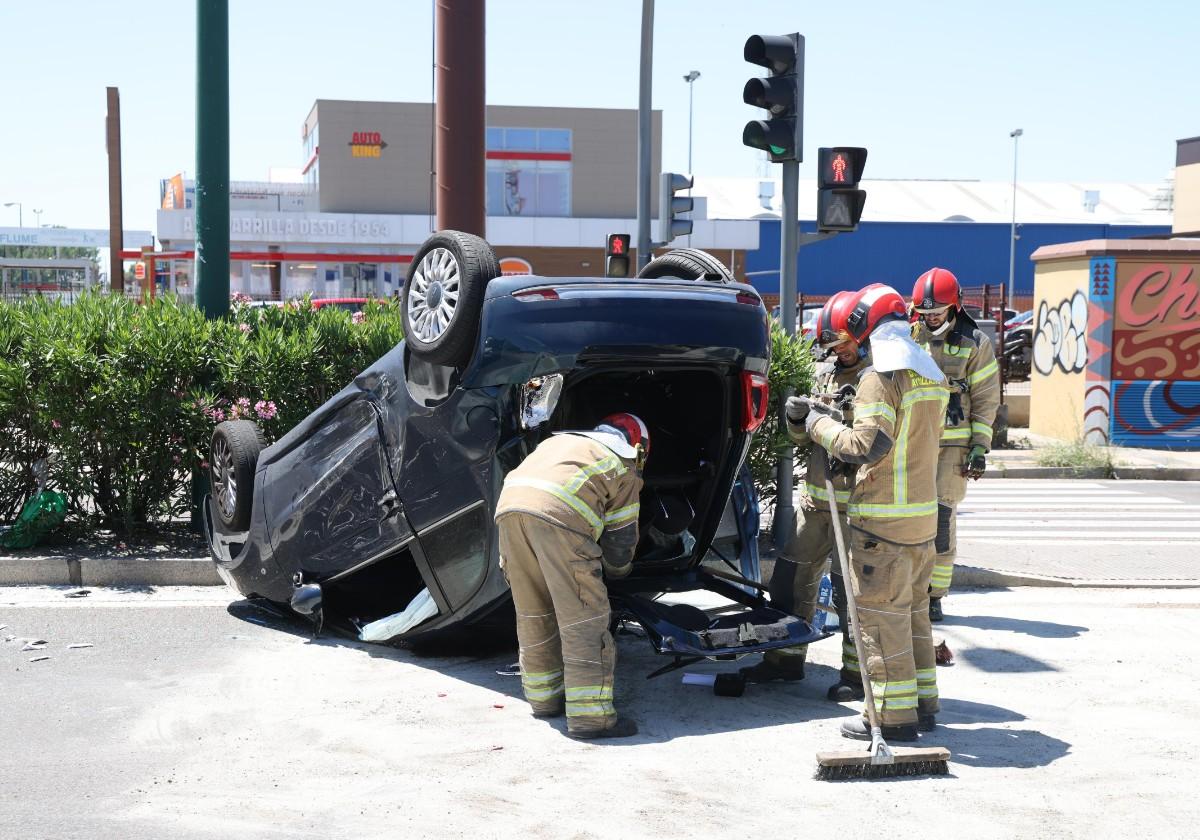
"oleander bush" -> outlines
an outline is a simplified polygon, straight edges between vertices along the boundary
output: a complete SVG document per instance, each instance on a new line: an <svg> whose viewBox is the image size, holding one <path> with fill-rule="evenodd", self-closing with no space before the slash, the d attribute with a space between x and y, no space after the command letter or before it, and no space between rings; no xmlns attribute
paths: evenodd
<svg viewBox="0 0 1200 840"><path fill-rule="evenodd" d="M204 472L208 442L216 421L241 417L257 420L270 439L286 431L402 339L402 323L397 305L378 302L355 314L330 306L315 311L304 301L281 307L252 307L236 301L228 319L207 320L199 310L168 295L144 304L118 296L90 294L69 305L39 298L0 304L0 522L12 520L36 485L33 463L50 456L49 486L67 496L72 518L126 533L152 522L186 513L191 501L190 483L193 471Z"/></svg>
<svg viewBox="0 0 1200 840"><path fill-rule="evenodd" d="M776 495L778 456L791 445L781 421L781 396L785 389L800 395L812 393L814 364L810 341L798 335L788 336L778 322L773 319L770 324L772 356L769 372L770 401L767 418L754 436L748 459L761 502L772 502ZM794 484L803 474L805 452L797 451L794 463Z"/></svg>

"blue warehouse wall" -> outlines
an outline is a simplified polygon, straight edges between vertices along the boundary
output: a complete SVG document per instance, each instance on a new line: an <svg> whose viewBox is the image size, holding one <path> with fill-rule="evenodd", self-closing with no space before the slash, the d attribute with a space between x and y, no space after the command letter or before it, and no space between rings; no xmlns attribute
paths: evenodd
<svg viewBox="0 0 1200 840"><path fill-rule="evenodd" d="M952 269L964 286L1006 283L1008 279L1010 225L999 223L946 222L872 222L861 224L858 230L801 248L798 257L799 290L804 294L828 295L843 289L856 289L874 281L892 285L907 297L918 275L934 265ZM1029 257L1040 246L1091 239L1120 238L1170 233L1170 227L1092 224L1018 224L1014 286L1017 293L1032 293L1034 265ZM746 273L779 269L780 227L779 220L761 220L759 249L747 253ZM748 278L762 294L779 294L778 274L765 274ZM801 231L815 232L815 223L801 221Z"/></svg>

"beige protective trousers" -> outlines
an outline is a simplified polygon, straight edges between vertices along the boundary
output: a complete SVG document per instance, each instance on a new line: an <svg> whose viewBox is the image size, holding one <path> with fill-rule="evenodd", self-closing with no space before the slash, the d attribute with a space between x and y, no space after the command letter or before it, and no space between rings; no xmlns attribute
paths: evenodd
<svg viewBox="0 0 1200 840"><path fill-rule="evenodd" d="M617 721L612 692L616 650L609 628L610 610L607 591L602 578L601 549L592 539L524 512L509 512L498 518L501 563L510 584L515 607L523 693L535 712L554 713L565 706L569 732L611 728Z"/></svg>
<svg viewBox="0 0 1200 840"><path fill-rule="evenodd" d="M826 511L803 507L798 513L800 518L797 529L776 561L769 585L772 605L779 609L795 614L811 622L815 615L820 583L835 545L831 514ZM807 644L769 650L764 653L764 660L783 668L794 667L797 660L802 663L806 658ZM847 626L843 620L843 662L842 667L843 677L853 680L858 679L859 668L856 650L846 631ZM833 576L840 578L840 565L835 560L831 570ZM844 536L849 533L848 524L843 516L842 527ZM835 588L840 582L835 580Z"/></svg>
<svg viewBox="0 0 1200 840"><path fill-rule="evenodd" d="M966 496L968 478L962 473L968 450L960 446L942 446L939 451L936 480L938 497L938 528L935 540L936 557L931 582L930 597L939 598L945 596L950 589L956 557L956 529L957 507Z"/></svg>
<svg viewBox="0 0 1200 840"><path fill-rule="evenodd" d="M873 688L876 709L885 725L916 724L918 714L935 714L939 707L934 649L928 611L928 589L934 561L933 543L908 546L884 542L854 529L849 536L852 580L861 622L860 632L867 658L866 668Z"/></svg>

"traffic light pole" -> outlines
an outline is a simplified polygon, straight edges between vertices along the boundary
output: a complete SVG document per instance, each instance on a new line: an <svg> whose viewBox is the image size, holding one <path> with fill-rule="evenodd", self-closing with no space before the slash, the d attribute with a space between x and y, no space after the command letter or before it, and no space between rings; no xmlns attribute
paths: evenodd
<svg viewBox="0 0 1200 840"><path fill-rule="evenodd" d="M798 240L798 161L784 161L782 165L782 195L780 277L780 300L783 329L788 336L794 336L796 329L796 303L798 291L797 264ZM788 446L781 454L778 465L777 490L773 528L773 539L777 549L782 550L794 531L795 515L793 496L794 449ZM779 423L786 429L784 413L787 398L792 395L791 389L786 388L780 393L779 408Z"/></svg>
<svg viewBox="0 0 1200 840"><path fill-rule="evenodd" d="M637 267L638 271L649 262L652 253L651 232L651 109L654 0L642 0L640 76L637 139L638 145L637 190Z"/></svg>

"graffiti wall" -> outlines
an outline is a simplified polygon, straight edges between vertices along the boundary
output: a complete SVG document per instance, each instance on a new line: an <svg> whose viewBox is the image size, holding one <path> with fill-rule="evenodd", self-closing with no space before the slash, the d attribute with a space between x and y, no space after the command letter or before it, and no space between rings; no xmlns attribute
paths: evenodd
<svg viewBox="0 0 1200 840"><path fill-rule="evenodd" d="M1200 449L1200 253L1155 254L1145 245L1140 253L1131 248L1104 256L1091 256L1085 261L1060 257L1077 255L1058 252L1037 266L1036 277L1031 412L1030 431L1066 440L1082 438L1092 443L1155 448Z"/></svg>
<svg viewBox="0 0 1200 840"><path fill-rule="evenodd" d="M1034 433L1067 440L1077 439L1083 434L1082 421L1085 399L1085 372L1090 356L1087 336L1090 317L1088 305L1089 264L1086 259L1038 265L1036 269L1031 382L1030 428Z"/></svg>
<svg viewBox="0 0 1200 840"><path fill-rule="evenodd" d="M1118 261L1112 312L1111 386L1112 392L1111 441L1123 445L1162 448L1200 448L1200 258L1190 262Z"/></svg>

